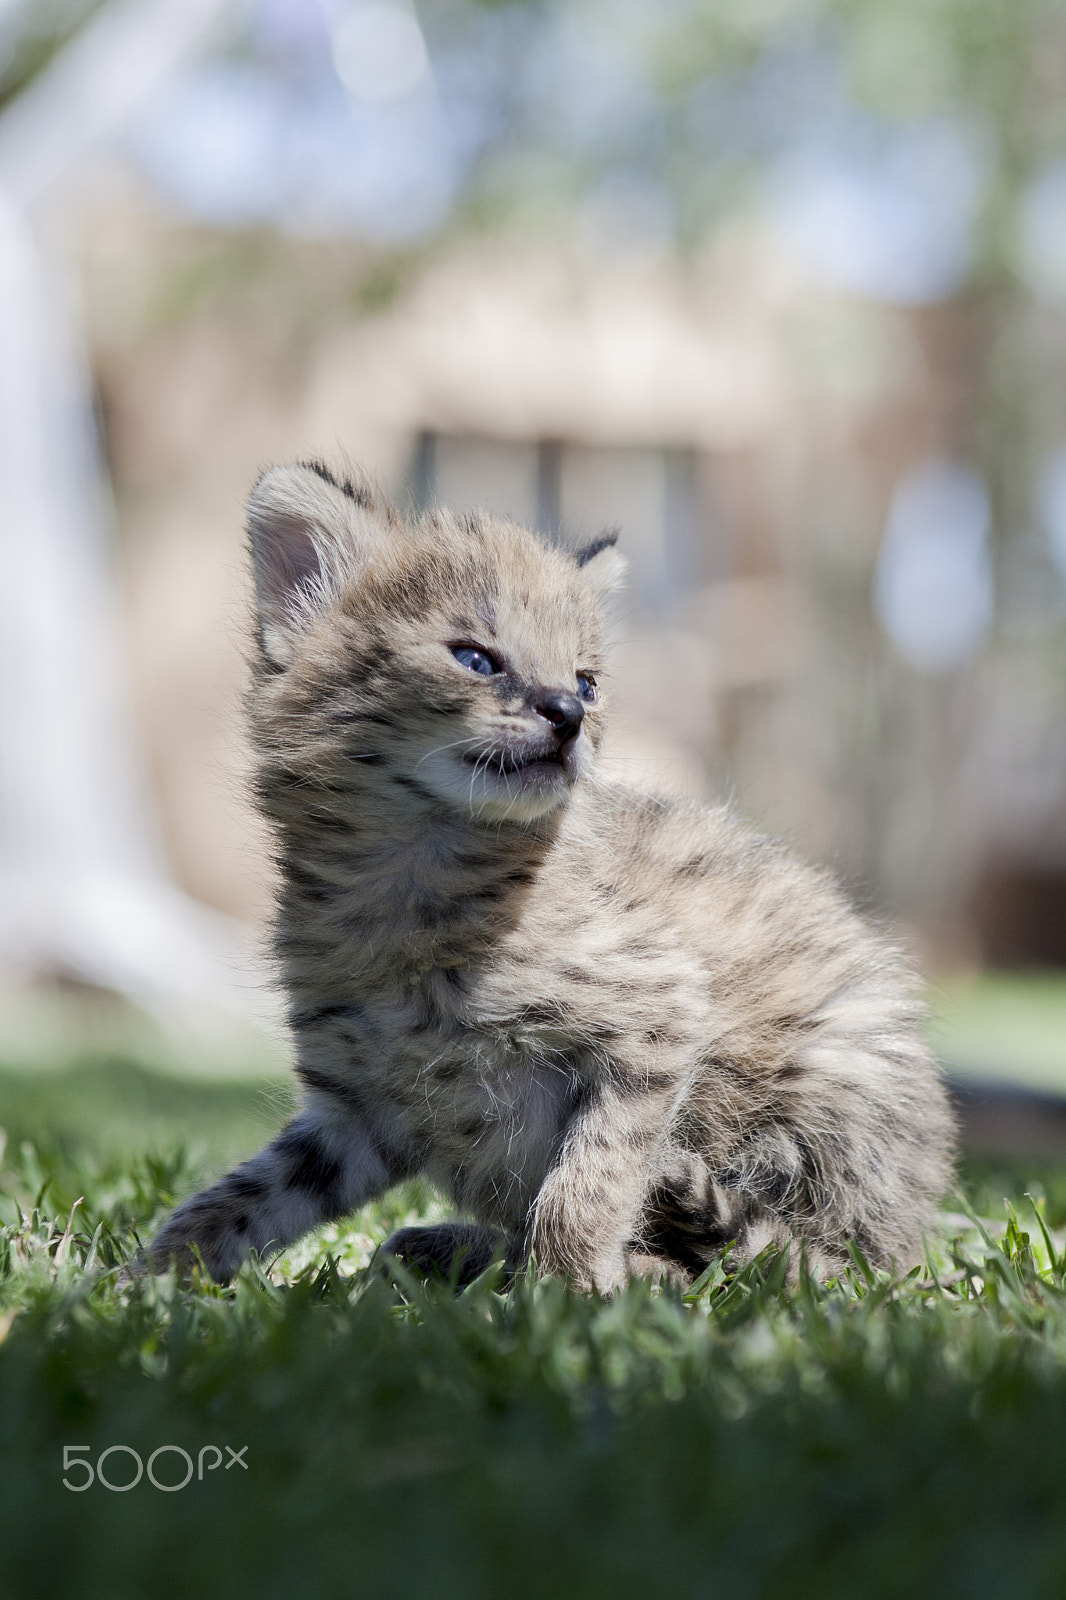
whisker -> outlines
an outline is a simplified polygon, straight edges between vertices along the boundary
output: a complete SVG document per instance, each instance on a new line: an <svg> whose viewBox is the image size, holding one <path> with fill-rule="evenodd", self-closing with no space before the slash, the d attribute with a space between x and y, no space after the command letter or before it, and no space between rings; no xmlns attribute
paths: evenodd
<svg viewBox="0 0 1066 1600"><path fill-rule="evenodd" d="M413 770L417 771L424 762L434 755L465 745L473 745L478 743L482 736L475 735L440 745L426 752L415 765Z"/></svg>

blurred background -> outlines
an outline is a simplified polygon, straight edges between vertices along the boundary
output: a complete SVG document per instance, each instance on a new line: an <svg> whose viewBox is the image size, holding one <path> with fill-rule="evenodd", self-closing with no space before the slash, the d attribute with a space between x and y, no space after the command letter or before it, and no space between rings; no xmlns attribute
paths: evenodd
<svg viewBox="0 0 1066 1600"><path fill-rule="evenodd" d="M207 1102L189 1074L270 1082L285 1064L262 954L271 887L267 846L247 800L240 709L249 632L241 505L259 470L279 459L346 454L404 506L489 507L571 541L617 524L632 572L617 628L613 770L647 787L730 798L759 825L834 866L861 900L900 925L930 975L935 1034L978 1147L1066 1151L1066 455L1066 12L1052 0L237 0L0 0L0 1123L19 1133L40 1118L105 1139L123 1119L144 1131L165 1093L197 1129Z"/></svg>

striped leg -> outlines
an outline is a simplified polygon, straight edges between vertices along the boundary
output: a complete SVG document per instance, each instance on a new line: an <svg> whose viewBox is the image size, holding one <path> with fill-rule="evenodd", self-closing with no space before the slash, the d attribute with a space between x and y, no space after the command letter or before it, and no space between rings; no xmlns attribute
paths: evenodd
<svg viewBox="0 0 1066 1600"><path fill-rule="evenodd" d="M628 1277L626 1247L637 1226L648 1178L648 1163L659 1129L665 1126L678 1091L674 1082L651 1074L618 1076L613 1084L600 1084L571 1122L559 1157L545 1179L532 1208L530 1238L538 1269L569 1277L578 1287L610 1293Z"/></svg>
<svg viewBox="0 0 1066 1600"><path fill-rule="evenodd" d="M363 1123L353 1116L339 1117L312 1107L294 1117L269 1146L238 1168L176 1208L147 1248L150 1268L163 1272L173 1259L186 1272L198 1258L215 1282L227 1282L251 1249L263 1253L280 1250L316 1226L353 1211L388 1188L403 1174L391 1171Z"/></svg>

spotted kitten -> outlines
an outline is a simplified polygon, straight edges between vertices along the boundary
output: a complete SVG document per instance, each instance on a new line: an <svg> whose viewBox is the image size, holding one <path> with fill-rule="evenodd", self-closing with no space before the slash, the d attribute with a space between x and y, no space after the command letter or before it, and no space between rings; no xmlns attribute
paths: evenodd
<svg viewBox="0 0 1066 1600"><path fill-rule="evenodd" d="M845 1260L852 1239L875 1265L912 1262L950 1172L951 1119L922 1030L914 986L895 951L854 912L831 883L721 811L655 799L592 776L603 729L603 600L622 567L610 536L573 552L550 547L512 522L436 512L412 523L315 462L269 470L250 497L249 524L258 602L259 657L251 703L259 801L274 830L282 879L275 942L286 989L304 1107L264 1151L174 1211L150 1248L156 1266L197 1254L215 1279L226 1279L249 1250L272 1251L418 1173L433 1181L471 1221L448 1228L402 1230L387 1248L470 1277L499 1251L607 1292L633 1272L666 1269L692 1277L730 1240L747 1254L769 1241L795 1240L823 1267Z"/></svg>

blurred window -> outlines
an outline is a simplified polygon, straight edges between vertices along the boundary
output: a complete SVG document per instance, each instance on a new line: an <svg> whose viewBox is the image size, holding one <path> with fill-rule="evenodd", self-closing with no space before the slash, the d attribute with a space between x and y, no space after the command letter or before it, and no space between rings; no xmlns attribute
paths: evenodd
<svg viewBox="0 0 1066 1600"><path fill-rule="evenodd" d="M629 567L628 589L635 600L654 609L669 606L711 579L728 576L728 541L716 507L711 504L706 462L695 450L654 446L594 446L556 440L525 442L424 431L413 447L408 482L411 498L419 508L437 502L459 513L477 509L512 518L571 545L609 528L618 528Z"/></svg>

